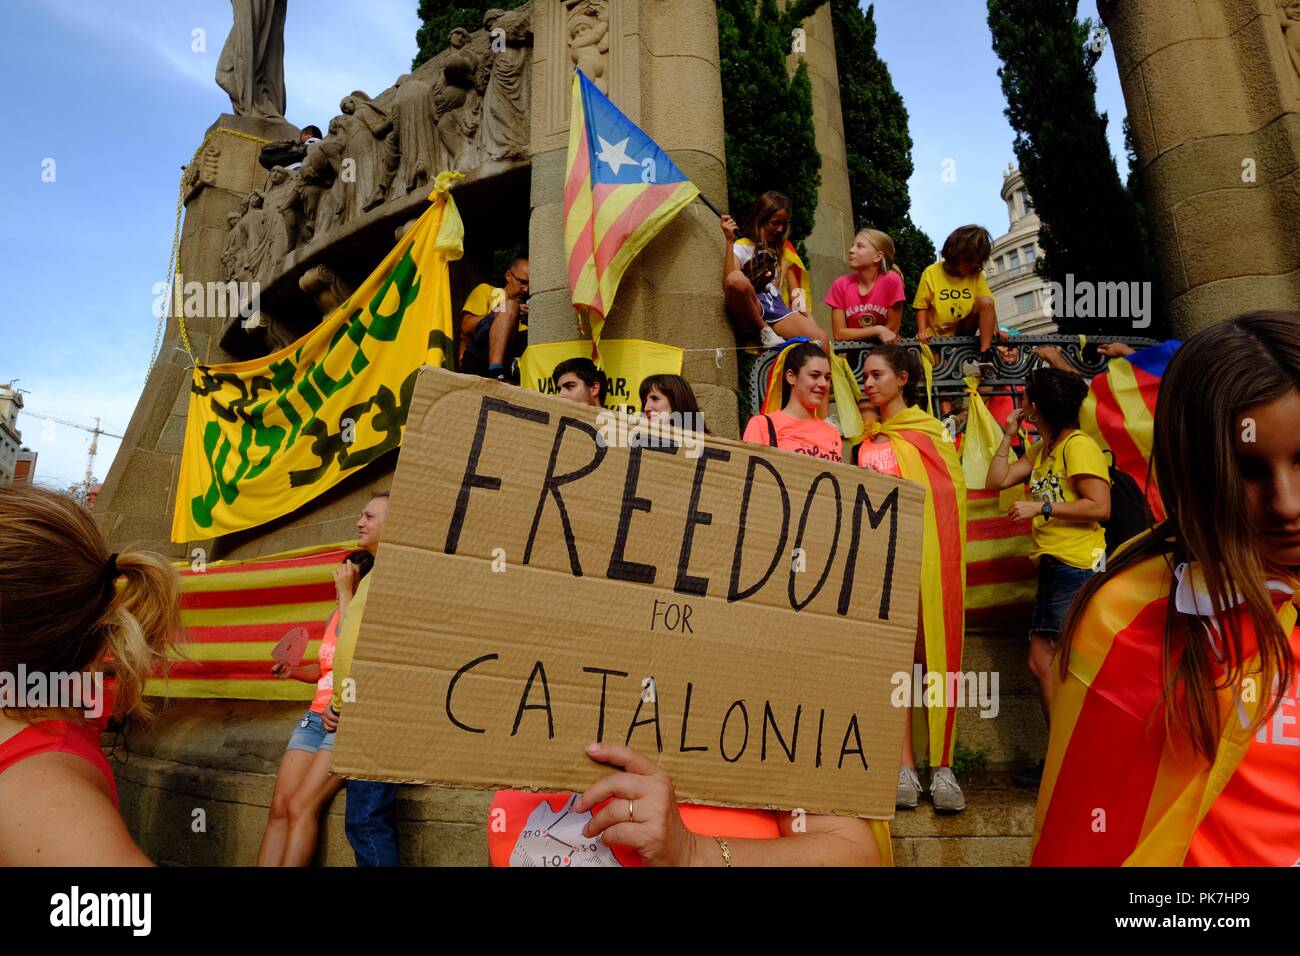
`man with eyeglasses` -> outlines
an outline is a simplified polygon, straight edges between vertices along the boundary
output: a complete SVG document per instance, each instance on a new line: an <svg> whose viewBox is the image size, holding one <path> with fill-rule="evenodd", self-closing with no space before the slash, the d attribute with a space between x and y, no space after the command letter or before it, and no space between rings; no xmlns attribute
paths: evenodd
<svg viewBox="0 0 1300 956"><path fill-rule="evenodd" d="M513 366L526 347L529 286L527 258L517 258L506 271L502 288L485 283L478 285L467 298L462 310L460 329L461 341L459 367L462 372L513 382Z"/></svg>

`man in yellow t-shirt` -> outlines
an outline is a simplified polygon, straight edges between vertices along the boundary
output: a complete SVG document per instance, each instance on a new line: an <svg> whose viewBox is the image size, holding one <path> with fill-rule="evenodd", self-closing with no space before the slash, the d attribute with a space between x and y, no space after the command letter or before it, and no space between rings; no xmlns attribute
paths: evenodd
<svg viewBox="0 0 1300 956"><path fill-rule="evenodd" d="M481 282L467 297L461 312L460 333L459 369L464 372L495 378L505 379L511 376L510 363L521 355L526 346L529 280L527 258L518 258L506 269L504 286L496 287Z"/></svg>
<svg viewBox="0 0 1300 956"><path fill-rule="evenodd" d="M926 268L919 282L913 304L916 311L917 340L928 343L933 337L978 334L981 363L991 375L994 359L991 347L994 337L1005 340L1006 336L998 331L995 303L983 271L991 253L992 241L988 230L976 225L968 225L955 230L947 239L942 250L942 260Z"/></svg>

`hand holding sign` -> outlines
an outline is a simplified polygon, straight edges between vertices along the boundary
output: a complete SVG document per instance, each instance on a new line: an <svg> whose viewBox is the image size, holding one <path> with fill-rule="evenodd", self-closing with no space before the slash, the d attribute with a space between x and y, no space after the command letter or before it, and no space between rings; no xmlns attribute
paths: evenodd
<svg viewBox="0 0 1300 956"><path fill-rule="evenodd" d="M594 815L582 832L588 837L601 836L606 844L626 846L636 851L647 866L679 866L690 865L698 837L687 829L681 817L670 775L634 748L612 744L592 743L586 749L591 759L623 768L624 772L609 775L587 789L574 806L575 811L583 812L608 800L607 805Z"/></svg>

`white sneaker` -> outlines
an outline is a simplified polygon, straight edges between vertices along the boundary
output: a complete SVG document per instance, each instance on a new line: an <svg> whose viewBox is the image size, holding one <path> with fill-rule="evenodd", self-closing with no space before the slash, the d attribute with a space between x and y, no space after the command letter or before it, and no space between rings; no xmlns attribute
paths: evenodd
<svg viewBox="0 0 1300 956"><path fill-rule="evenodd" d="M930 781L930 789L931 797L936 813L958 813L965 809L966 804L963 793L956 781L951 768L945 766L934 769L931 774Z"/></svg>
<svg viewBox="0 0 1300 956"><path fill-rule="evenodd" d="M923 791L919 778L914 768L904 766L900 766L898 778L898 784L896 800L896 809L915 809L918 805L920 795Z"/></svg>
<svg viewBox="0 0 1300 956"><path fill-rule="evenodd" d="M765 348L778 347L785 344L785 340L779 335L769 326L765 324L760 333L760 342Z"/></svg>

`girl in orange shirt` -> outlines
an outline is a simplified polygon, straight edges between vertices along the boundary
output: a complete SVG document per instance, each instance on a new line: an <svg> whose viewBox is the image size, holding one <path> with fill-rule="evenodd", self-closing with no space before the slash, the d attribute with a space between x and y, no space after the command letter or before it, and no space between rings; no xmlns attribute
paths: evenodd
<svg viewBox="0 0 1300 956"><path fill-rule="evenodd" d="M790 346L779 356L773 374L772 389L779 380L782 390L782 410L753 416L745 428L742 440L756 444L763 444L832 461L842 461L842 438L835 427L819 417L820 410L826 407L831 389L831 367L825 351L815 342L801 342Z"/></svg>
<svg viewBox="0 0 1300 956"><path fill-rule="evenodd" d="M1053 687L1051 733L1036 822L1034 865L1295 865L1300 862L1300 683L1296 676L1300 647L1300 429L1300 312L1251 313L1213 326L1188 339L1170 362L1162 381L1154 421L1153 470L1168 517L1150 532L1132 540L1080 589L1064 622Z"/></svg>

